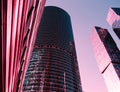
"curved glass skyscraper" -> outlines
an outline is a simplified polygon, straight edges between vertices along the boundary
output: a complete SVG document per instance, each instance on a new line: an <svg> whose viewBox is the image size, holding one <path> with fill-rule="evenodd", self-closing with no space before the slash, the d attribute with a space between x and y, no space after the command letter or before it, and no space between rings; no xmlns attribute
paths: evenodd
<svg viewBox="0 0 120 92"><path fill-rule="evenodd" d="M65 11L57 7L51 6L47 6L49 7L45 7L45 9L43 13L43 15L37 36L36 42L34 48L30 62L25 79L23 87L23 92L33 91L38 92L38 91L43 92L82 92L81 84L80 79L78 65L75 48L71 24L70 17Z"/></svg>

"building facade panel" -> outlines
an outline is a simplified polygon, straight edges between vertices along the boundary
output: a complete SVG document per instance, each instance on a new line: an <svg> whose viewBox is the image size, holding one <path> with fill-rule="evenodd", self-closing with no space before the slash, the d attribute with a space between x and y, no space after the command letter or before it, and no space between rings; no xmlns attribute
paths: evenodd
<svg viewBox="0 0 120 92"><path fill-rule="evenodd" d="M120 40L120 28L115 28L113 29L116 34Z"/></svg>
<svg viewBox="0 0 120 92"><path fill-rule="evenodd" d="M101 42L101 38L100 38L98 33L96 32L100 30L100 28L96 27L94 28L93 29L91 37L92 43L94 48L95 56L97 62L99 66L98 66L100 70L101 74L104 70L106 66L107 67L111 61L111 59L107 52L107 51L102 41ZM102 32L102 29L101 30Z"/></svg>
<svg viewBox="0 0 120 92"><path fill-rule="evenodd" d="M120 75L120 65L116 64L117 65L113 64L110 64L108 68L109 69L105 69L107 70L103 73L103 76L104 78L109 92L119 92L120 90L120 79L119 81L120 76L118 78L118 73ZM118 71L119 70L117 75L117 72L115 71L117 66L119 67Z"/></svg>

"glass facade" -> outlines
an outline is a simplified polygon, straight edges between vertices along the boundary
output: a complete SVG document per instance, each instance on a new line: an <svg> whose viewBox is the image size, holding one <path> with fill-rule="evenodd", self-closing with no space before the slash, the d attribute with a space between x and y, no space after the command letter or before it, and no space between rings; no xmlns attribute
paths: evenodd
<svg viewBox="0 0 120 92"><path fill-rule="evenodd" d="M23 87L23 92L29 92L27 91L34 92L39 92L37 91L44 92L82 92L81 84L80 79L78 67L78 64L75 49L73 36L71 24L69 15L63 10L57 7L49 6L47 7L45 7L45 8L38 32L37 37L31 59L30 58L30 63L27 71Z"/></svg>
<svg viewBox="0 0 120 92"><path fill-rule="evenodd" d="M119 81L120 75L120 52L116 44L111 36L107 30L108 29L104 29L99 27L95 27L93 30L93 32L91 36L92 43L94 48L95 57L99 67L100 71L104 78L109 92L119 92L120 90L120 79Z"/></svg>
<svg viewBox="0 0 120 92"><path fill-rule="evenodd" d="M120 40L120 28L115 28L113 29L116 34Z"/></svg>

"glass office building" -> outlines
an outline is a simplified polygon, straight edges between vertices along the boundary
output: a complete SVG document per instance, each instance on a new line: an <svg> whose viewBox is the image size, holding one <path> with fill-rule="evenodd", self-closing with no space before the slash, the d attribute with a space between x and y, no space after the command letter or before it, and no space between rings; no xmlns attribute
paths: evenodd
<svg viewBox="0 0 120 92"><path fill-rule="evenodd" d="M23 87L23 92L33 91L38 92L82 92L81 83L79 73L78 65L75 48L72 30L71 22L70 17L67 12L66 12L60 8L53 6L49 6L44 8L46 9L44 10L42 19L40 24L39 29L37 36L37 37L32 55L26 75Z"/></svg>
<svg viewBox="0 0 120 92"><path fill-rule="evenodd" d="M107 29L102 28L98 27L94 27L93 30L91 37L92 42L94 50L96 60L101 73L103 76L109 92L120 92L120 52L116 44L111 36L107 30Z"/></svg>

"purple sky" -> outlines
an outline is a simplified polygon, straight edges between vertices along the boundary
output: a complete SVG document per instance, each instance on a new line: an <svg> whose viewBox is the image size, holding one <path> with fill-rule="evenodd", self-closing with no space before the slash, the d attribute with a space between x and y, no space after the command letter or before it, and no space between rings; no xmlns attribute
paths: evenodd
<svg viewBox="0 0 120 92"><path fill-rule="evenodd" d="M119 48L120 48L120 41L116 36L112 29L108 24L106 20L107 14L110 7L120 7L120 0L47 0L46 5L47 6L56 6L60 7L66 11L68 12L71 17L72 26L74 35L75 42L77 55L79 64L80 74L82 83L83 91L86 92L107 92L107 88L106 87L103 79L101 74L100 73L96 62L94 56L92 45L90 39L91 32L94 26L99 26L105 28L107 28L115 40Z"/></svg>

